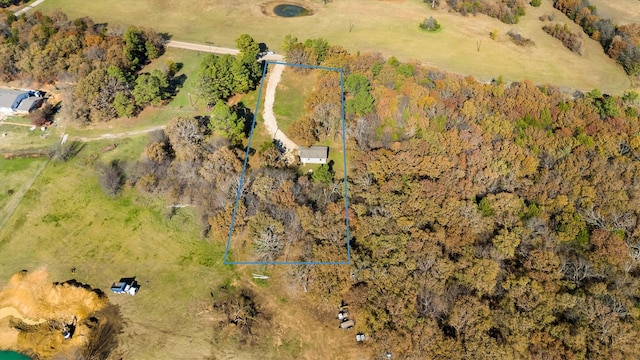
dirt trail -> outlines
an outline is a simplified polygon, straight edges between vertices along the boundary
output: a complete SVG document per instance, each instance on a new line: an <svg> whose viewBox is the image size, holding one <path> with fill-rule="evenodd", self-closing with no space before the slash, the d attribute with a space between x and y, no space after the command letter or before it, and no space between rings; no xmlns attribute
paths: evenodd
<svg viewBox="0 0 640 360"><path fill-rule="evenodd" d="M235 56L239 54L239 50L234 48L217 47L212 45L206 44L201 44L179 41L171 40L166 43L166 47L205 52L224 55L227 54ZM282 61L284 56L276 54L268 54L263 56L258 60L263 60Z"/></svg>
<svg viewBox="0 0 640 360"><path fill-rule="evenodd" d="M32 9L43 2L45 1L43 0L38 0L27 6L19 10L14 13L17 17L18 16Z"/></svg>
<svg viewBox="0 0 640 360"><path fill-rule="evenodd" d="M35 126L31 124L19 123L13 122L9 122L1 120L0 121L0 125L4 125L3 124L8 125L21 126L28 127L32 127Z"/></svg>
<svg viewBox="0 0 640 360"><path fill-rule="evenodd" d="M298 145L286 136L283 132L279 130L277 122L273 111L273 107L277 85L280 81L285 65L279 64L274 64L267 81L267 87L265 95L263 116L265 125L269 133L275 140L279 140L286 149L286 154L291 155L296 150L298 149Z"/></svg>
<svg viewBox="0 0 640 360"><path fill-rule="evenodd" d="M71 140L74 140L84 142L96 141L110 139L114 139L125 138L164 129L166 125L163 125L145 129L135 130L119 133L112 134L112 133L103 134L95 137L70 137Z"/></svg>
<svg viewBox="0 0 640 360"><path fill-rule="evenodd" d="M3 318L11 316L19 319L25 323L29 325L36 325L44 322L47 320L40 318L42 319L35 320L27 318L24 317L16 308L12 307L2 307L4 308L0 308L0 320L4 319Z"/></svg>

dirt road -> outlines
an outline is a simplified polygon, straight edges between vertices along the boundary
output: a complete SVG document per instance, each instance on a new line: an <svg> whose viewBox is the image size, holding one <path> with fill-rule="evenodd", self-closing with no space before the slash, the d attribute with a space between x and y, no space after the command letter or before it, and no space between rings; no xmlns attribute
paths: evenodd
<svg viewBox="0 0 640 360"><path fill-rule="evenodd" d="M164 44L168 47L190 50L197 51L213 53L218 54L222 54L237 55L239 52L239 50L231 48L215 47L210 45L191 43L171 40Z"/></svg>
<svg viewBox="0 0 640 360"><path fill-rule="evenodd" d="M0 121L0 125L6 124L7 125L21 126L26 127L31 127L35 125L22 123L9 122L1 120Z"/></svg>
<svg viewBox="0 0 640 360"><path fill-rule="evenodd" d="M279 140L286 149L287 155L292 155L293 152L298 149L298 145L286 136L283 132L279 130L277 122L273 111L273 107L277 85L280 81L285 65L279 64L274 64L267 80L267 86L265 95L263 116L265 125L269 133L275 140Z"/></svg>
<svg viewBox="0 0 640 360"><path fill-rule="evenodd" d="M45 1L43 0L37 0L31 4L19 10L14 13L17 17L18 16L30 10Z"/></svg>
<svg viewBox="0 0 640 360"><path fill-rule="evenodd" d="M239 54L239 50L234 48L217 47L210 45L200 44L178 41L171 40L164 44L168 47L183 49L188 50L205 52L223 55L226 54L232 55L234 56ZM281 61L283 60L283 56L278 54L270 54L264 56L260 58L260 60Z"/></svg>

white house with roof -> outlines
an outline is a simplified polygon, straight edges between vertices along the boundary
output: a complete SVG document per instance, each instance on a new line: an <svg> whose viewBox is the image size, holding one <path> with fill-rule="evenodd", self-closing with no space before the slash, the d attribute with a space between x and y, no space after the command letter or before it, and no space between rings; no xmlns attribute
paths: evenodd
<svg viewBox="0 0 640 360"><path fill-rule="evenodd" d="M299 146L299 152L300 160L303 165L310 164L326 164L328 159L329 147L325 146L309 146L311 147Z"/></svg>
<svg viewBox="0 0 640 360"><path fill-rule="evenodd" d="M26 114L40 107L44 101L41 91L25 90L3 89L0 88L0 113L9 114Z"/></svg>

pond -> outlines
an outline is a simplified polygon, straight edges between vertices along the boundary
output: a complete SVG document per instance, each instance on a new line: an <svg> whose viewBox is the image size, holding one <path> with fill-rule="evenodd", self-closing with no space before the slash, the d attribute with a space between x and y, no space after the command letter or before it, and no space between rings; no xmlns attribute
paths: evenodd
<svg viewBox="0 0 640 360"><path fill-rule="evenodd" d="M0 350L0 359L5 360L30 360L30 358L17 352L7 351Z"/></svg>
<svg viewBox="0 0 640 360"><path fill-rule="evenodd" d="M287 4L279 4L274 7L273 11L275 15L282 17L292 17L307 16L313 13L309 10L299 5Z"/></svg>

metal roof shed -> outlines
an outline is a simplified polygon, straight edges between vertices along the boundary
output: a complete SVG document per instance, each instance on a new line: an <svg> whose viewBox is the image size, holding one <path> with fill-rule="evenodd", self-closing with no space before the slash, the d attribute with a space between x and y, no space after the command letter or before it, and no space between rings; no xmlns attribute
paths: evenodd
<svg viewBox="0 0 640 360"><path fill-rule="evenodd" d="M314 146L308 147L300 146L299 151L300 161L305 165L309 163L316 164L326 164L328 159L329 147L325 146Z"/></svg>

